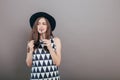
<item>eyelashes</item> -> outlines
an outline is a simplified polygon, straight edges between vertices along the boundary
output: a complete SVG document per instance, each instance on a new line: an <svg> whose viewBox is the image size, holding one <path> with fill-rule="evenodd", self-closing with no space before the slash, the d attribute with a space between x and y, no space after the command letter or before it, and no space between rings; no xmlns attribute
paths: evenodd
<svg viewBox="0 0 120 80"><path fill-rule="evenodd" d="M43 25L47 25L44 21L42 24ZM40 25L42 23L38 22L37 25Z"/></svg>

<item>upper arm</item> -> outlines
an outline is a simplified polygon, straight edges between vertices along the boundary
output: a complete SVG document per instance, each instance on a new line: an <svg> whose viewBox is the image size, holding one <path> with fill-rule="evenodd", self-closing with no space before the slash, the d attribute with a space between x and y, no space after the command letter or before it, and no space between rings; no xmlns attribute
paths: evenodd
<svg viewBox="0 0 120 80"><path fill-rule="evenodd" d="M61 56L61 47L62 49L61 40L57 37L55 37L54 40L55 40L56 50L57 54Z"/></svg>

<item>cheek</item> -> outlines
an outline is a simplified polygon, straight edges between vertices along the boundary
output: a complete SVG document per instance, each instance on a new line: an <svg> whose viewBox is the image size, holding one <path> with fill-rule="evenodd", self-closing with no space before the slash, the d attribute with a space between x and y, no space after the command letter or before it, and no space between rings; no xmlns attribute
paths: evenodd
<svg viewBox="0 0 120 80"><path fill-rule="evenodd" d="M45 26L45 30L47 30L47 26Z"/></svg>
<svg viewBox="0 0 120 80"><path fill-rule="evenodd" d="M37 26L37 30L39 33L40 26Z"/></svg>
<svg viewBox="0 0 120 80"><path fill-rule="evenodd" d="M37 30L39 30L39 26L37 26Z"/></svg>

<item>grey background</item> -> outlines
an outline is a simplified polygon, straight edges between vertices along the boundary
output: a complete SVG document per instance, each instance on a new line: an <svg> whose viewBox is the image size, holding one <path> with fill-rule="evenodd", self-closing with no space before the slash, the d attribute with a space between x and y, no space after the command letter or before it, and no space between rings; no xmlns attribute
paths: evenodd
<svg viewBox="0 0 120 80"><path fill-rule="evenodd" d="M120 0L0 0L0 80L29 80L30 69L26 66L25 60L26 56L26 46L29 35L31 30L29 26L29 17L34 13L40 11L48 12L50 14L54 16L57 22L57 26L54 32L54 35L60 37L60 38L62 42L62 62L60 67L61 79L62 80L120 80Z"/></svg>

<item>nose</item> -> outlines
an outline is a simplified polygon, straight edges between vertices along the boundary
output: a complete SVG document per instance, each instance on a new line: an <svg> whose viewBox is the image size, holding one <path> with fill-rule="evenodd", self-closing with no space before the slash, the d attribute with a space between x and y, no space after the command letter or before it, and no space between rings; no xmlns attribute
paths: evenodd
<svg viewBox="0 0 120 80"><path fill-rule="evenodd" d="M42 25L38 25L39 28L43 28L43 26Z"/></svg>

